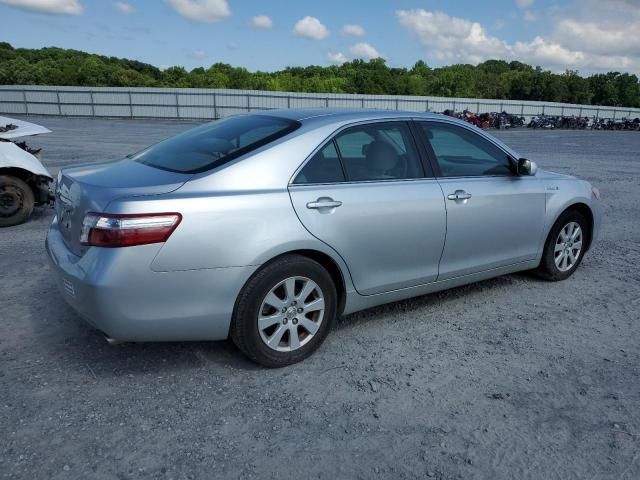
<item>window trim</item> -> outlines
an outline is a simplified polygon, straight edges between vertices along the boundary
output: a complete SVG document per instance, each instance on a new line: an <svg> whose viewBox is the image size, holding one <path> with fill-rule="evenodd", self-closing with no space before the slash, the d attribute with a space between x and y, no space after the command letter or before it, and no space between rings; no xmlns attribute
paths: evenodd
<svg viewBox="0 0 640 480"><path fill-rule="evenodd" d="M436 178L447 179L469 179L492 178L518 178L520 177L515 170L515 161L512 154L495 142L489 137L473 130L473 128L443 119L434 119L414 118L413 121L415 124L416 132L419 137L419 141L423 144L432 167ZM444 176L441 170L434 151L430 143L426 137L421 131L420 123L431 123L442 124L455 128L468 131L472 134L486 141L493 146L504 153L512 169L510 174L475 175L455 176Z"/></svg>
<svg viewBox="0 0 640 480"><path fill-rule="evenodd" d="M434 163L431 157L430 145L426 145L423 137L424 133L421 137L420 127L415 120L409 121L409 126L414 139L414 141L417 146L419 154L423 167L423 171L426 178L435 178L438 176L439 170L434 169Z"/></svg>
<svg viewBox="0 0 640 480"><path fill-rule="evenodd" d="M344 180L344 182L331 182L328 184L335 183L344 183L348 182L348 178L342 157L342 154L340 150L336 140L336 136L333 136L330 141L325 144L326 146L330 143L332 143L334 148L336 152L343 176Z"/></svg>
<svg viewBox="0 0 640 480"><path fill-rule="evenodd" d="M362 120L343 125L335 130L321 142L294 172L289 181L288 186L300 187L318 185L333 185L356 184L379 183L414 181L433 179L436 177L433 171L426 168L425 163L429 161L426 157L420 142L412 126L413 119L409 117L403 117L401 118L382 118L366 120ZM404 123L408 130L414 148L419 160L422 176L418 177L401 179L350 180L348 179L342 158L342 154L335 139L345 130L363 125L377 124L378 123ZM295 183L295 180L308 163L314 158L317 153L325 148L331 142L333 142L339 158L345 181L341 182L305 183Z"/></svg>

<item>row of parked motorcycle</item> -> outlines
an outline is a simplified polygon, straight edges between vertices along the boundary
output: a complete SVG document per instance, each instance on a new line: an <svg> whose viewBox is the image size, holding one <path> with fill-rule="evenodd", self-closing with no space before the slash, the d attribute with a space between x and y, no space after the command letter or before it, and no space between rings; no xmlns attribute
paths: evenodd
<svg viewBox="0 0 640 480"><path fill-rule="evenodd" d="M506 112L494 112L478 114L472 112L468 110L464 110L463 112L458 112L448 109L443 112L445 115L460 119L484 129L493 128L503 129L510 128L525 127L525 118L520 116L509 114Z"/></svg>
<svg viewBox="0 0 640 480"><path fill-rule="evenodd" d="M463 120L483 129L493 128L504 129L524 127L536 129L582 129L605 130L627 130L640 131L640 118L631 119L627 118L616 119L592 117L547 115L541 115L533 116L530 121L526 122L525 117L507 113L507 111L476 114L468 110L457 112L447 109L442 114Z"/></svg>
<svg viewBox="0 0 640 480"><path fill-rule="evenodd" d="M581 129L604 130L625 130L640 131L640 118L623 118L619 119L588 117L578 117L550 116L540 115L532 118L528 125L529 128L564 129Z"/></svg>

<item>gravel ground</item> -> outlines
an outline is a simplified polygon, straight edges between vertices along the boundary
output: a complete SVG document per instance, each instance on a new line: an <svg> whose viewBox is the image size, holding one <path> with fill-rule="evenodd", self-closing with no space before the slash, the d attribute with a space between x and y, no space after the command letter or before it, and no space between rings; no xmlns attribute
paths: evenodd
<svg viewBox="0 0 640 480"><path fill-rule="evenodd" d="M306 362L281 370L265 370L246 361L230 342L109 345L63 303L49 272L43 245L52 210L40 208L29 223L0 232L0 478L119 478L319 478L606 479L640 479L640 272L640 135L636 132L536 131L519 130L495 133L544 168L579 175L601 188L606 208L606 228L574 276L562 283L546 283L525 274L511 275L362 312L342 319L323 347ZM30 118L51 128L54 133L33 139L32 144L44 147L46 162L54 173L65 164L115 158L194 125L188 122Z"/></svg>

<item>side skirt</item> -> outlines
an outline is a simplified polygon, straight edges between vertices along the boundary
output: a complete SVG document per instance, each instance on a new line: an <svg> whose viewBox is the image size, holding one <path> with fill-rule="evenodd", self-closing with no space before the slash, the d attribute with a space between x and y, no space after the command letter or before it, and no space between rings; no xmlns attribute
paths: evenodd
<svg viewBox="0 0 640 480"><path fill-rule="evenodd" d="M520 271L530 270L536 268L540 263L539 259L535 259L506 266L492 269L481 272L426 284L373 295L364 296L352 291L348 293L343 314L347 314L384 304L424 295L485 280L496 277Z"/></svg>

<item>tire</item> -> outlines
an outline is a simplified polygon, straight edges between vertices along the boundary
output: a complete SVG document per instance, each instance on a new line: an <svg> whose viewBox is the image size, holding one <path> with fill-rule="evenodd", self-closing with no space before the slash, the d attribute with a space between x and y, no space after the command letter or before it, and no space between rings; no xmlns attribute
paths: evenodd
<svg viewBox="0 0 640 480"><path fill-rule="evenodd" d="M582 260L587 247L590 230L588 221L581 213L575 210L566 210L558 219L553 226L546 240L540 265L536 271L539 276L550 281L558 281L567 279L576 271ZM561 236L570 237L572 232L576 233L575 224L580 228L576 238L565 241ZM580 249L576 250L579 241ZM556 253L556 248L562 249ZM571 251L571 256L565 253ZM561 259L564 255L566 262Z"/></svg>
<svg viewBox="0 0 640 480"><path fill-rule="evenodd" d="M33 191L24 181L16 177L5 175L0 175L0 227L7 227L17 225L26 222L33 210L35 202Z"/></svg>
<svg viewBox="0 0 640 480"><path fill-rule="evenodd" d="M274 368L287 366L301 361L308 357L322 344L337 319L337 297L336 288L330 275L325 268L315 261L300 255L286 255L268 263L252 276L239 294L235 307L229 335L237 347L251 360L266 367ZM320 311L320 304L325 308Z"/></svg>

